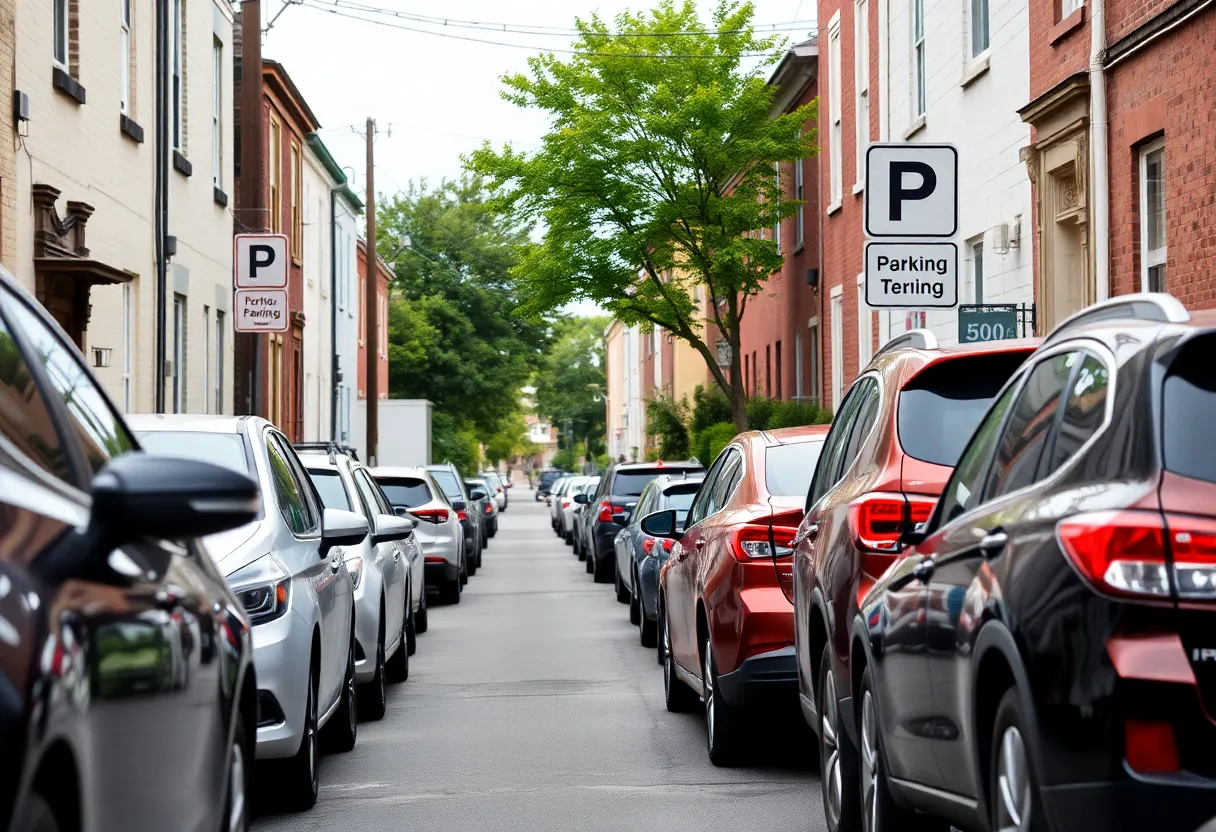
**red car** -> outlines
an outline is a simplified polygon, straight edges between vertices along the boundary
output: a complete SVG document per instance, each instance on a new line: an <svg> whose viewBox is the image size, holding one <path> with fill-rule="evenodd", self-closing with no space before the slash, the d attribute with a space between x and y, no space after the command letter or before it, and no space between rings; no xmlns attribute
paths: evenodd
<svg viewBox="0 0 1216 832"><path fill-rule="evenodd" d="M668 711L691 711L703 700L710 760L717 765L730 765L740 748L742 711L755 706L785 703L797 707L797 674L794 650L792 591L792 540L803 514L804 500L828 429L827 425L741 433L717 458L695 496L682 533L659 577L659 631ZM642 530L659 537L675 537L675 511L658 512L643 520Z"/></svg>

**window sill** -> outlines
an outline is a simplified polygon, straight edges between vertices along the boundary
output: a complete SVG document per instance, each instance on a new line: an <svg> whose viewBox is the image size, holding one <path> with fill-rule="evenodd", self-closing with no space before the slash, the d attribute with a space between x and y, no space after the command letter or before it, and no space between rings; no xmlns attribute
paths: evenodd
<svg viewBox="0 0 1216 832"><path fill-rule="evenodd" d="M1086 7L1083 5L1074 11L1054 25L1049 32L1049 43L1054 47L1060 41L1083 25L1085 21L1085 11Z"/></svg>
<svg viewBox="0 0 1216 832"><path fill-rule="evenodd" d="M852 192L854 196L859 195L863 193L865 189L865 182L856 182L852 187Z"/></svg>
<svg viewBox="0 0 1216 832"><path fill-rule="evenodd" d="M216 204L222 207L228 207L228 196L223 190L218 187L213 186L213 199Z"/></svg>
<svg viewBox="0 0 1216 832"><path fill-rule="evenodd" d="M925 128L926 124L926 118L924 114L920 114L902 134L902 139L906 141L910 139L916 134Z"/></svg>
<svg viewBox="0 0 1216 832"><path fill-rule="evenodd" d="M981 57L972 60L967 67L960 82L960 87L965 89L989 71L990 67L990 54L984 53Z"/></svg>
<svg viewBox="0 0 1216 832"><path fill-rule="evenodd" d="M842 201L836 201L828 206L826 213L830 216L840 211L842 205Z"/></svg>
<svg viewBox="0 0 1216 832"><path fill-rule="evenodd" d="M52 82L54 88L74 100L80 105L84 105L86 101L86 89L62 67L54 66Z"/></svg>
<svg viewBox="0 0 1216 832"><path fill-rule="evenodd" d="M188 177L192 176L192 165L180 151L174 149L173 154L173 168L184 176Z"/></svg>
<svg viewBox="0 0 1216 832"><path fill-rule="evenodd" d="M125 114L120 114L120 131L125 135L137 143L141 145L144 141L144 131L142 127Z"/></svg>

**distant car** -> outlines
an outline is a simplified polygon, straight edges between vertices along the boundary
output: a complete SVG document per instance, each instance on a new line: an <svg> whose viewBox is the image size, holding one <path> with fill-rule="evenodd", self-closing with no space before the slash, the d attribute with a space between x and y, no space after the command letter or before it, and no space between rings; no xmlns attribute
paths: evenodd
<svg viewBox="0 0 1216 832"><path fill-rule="evenodd" d="M257 700L250 618L209 557L200 538L250 523L262 510L256 482L211 461L157 459L144 452L77 350L43 308L0 268L0 528L0 830L179 830L185 817L199 830L245 830L249 824L247 791L254 752Z"/></svg>
<svg viewBox="0 0 1216 832"><path fill-rule="evenodd" d="M494 488L494 495L500 512L506 511L509 502L507 490L509 489L510 485L509 481L503 475L496 471L492 470L488 470L483 472L478 476L486 480L488 484Z"/></svg>
<svg viewBox="0 0 1216 832"><path fill-rule="evenodd" d="M383 717L387 703L386 682L403 683L409 676L409 658L416 646L415 615L425 601L422 552L414 534L416 519L399 517L365 467L335 446L322 451L312 445L296 446L302 461L325 506L359 513L367 520L371 533L363 543L348 550L347 562L355 583L356 631L356 681L360 686L360 710L362 716L375 721Z"/></svg>
<svg viewBox="0 0 1216 832"><path fill-rule="evenodd" d="M568 546L573 546L574 540L574 531L575 511L581 504L575 501L576 495L592 493L598 485L600 477L596 476L583 476L574 479L562 497L559 515L559 532Z"/></svg>
<svg viewBox="0 0 1216 832"><path fill-rule="evenodd" d="M356 745L357 716L354 584L346 559L367 537L368 524L360 514L325 507L289 442L273 424L259 417L188 415L139 415L128 419L145 449L160 456L211 461L257 479L266 509L247 525L206 538L205 546L254 623L254 657L257 670L257 760L266 762L276 781L274 794L295 808L309 808L316 802L318 737L334 750L347 751Z"/></svg>
<svg viewBox="0 0 1216 832"><path fill-rule="evenodd" d="M588 503L591 514L584 519L586 549L588 556L587 571L594 575L595 583L613 582L616 571L615 540L627 511L633 508L647 483L661 475L704 472L700 462L688 461L671 462L620 463L612 465L604 474L594 494L589 495Z"/></svg>
<svg viewBox="0 0 1216 832"><path fill-rule="evenodd" d="M467 576L472 577L480 566L483 545L482 530L483 517L475 511L469 511L470 499L462 478L455 466L449 463L426 466L428 471L441 488L457 514L464 532L465 539Z"/></svg>
<svg viewBox="0 0 1216 832"><path fill-rule="evenodd" d="M482 519L481 530L483 548L488 546L488 540L497 534L498 518L499 509L490 484L485 478L469 478L464 481L474 505L475 503Z"/></svg>
<svg viewBox="0 0 1216 832"><path fill-rule="evenodd" d="M535 499L539 501L547 497L550 493L551 487L556 480L566 473L559 469L553 468L547 468L540 471L538 478Z"/></svg>
<svg viewBox="0 0 1216 832"><path fill-rule="evenodd" d="M554 482L546 499L549 509L551 526L557 535L561 536L559 521L560 505L561 499L574 479L574 475L564 474Z"/></svg>
<svg viewBox="0 0 1216 832"><path fill-rule="evenodd" d="M674 539L652 537L640 528L642 518L652 513L670 509L676 511L677 531L682 530L693 499L705 475L698 472L685 475L661 475L646 486L635 507L629 514L628 521L615 540L618 581L618 599L629 603L630 622L639 627L640 643L645 647L657 647L658 593L659 573L673 547Z"/></svg>
<svg viewBox="0 0 1216 832"><path fill-rule="evenodd" d="M463 586L467 581L467 558L463 528L455 510L438 484L426 469L406 467L377 467L370 472L399 516L412 516L420 521L415 529L415 535L423 549L425 585L436 590L442 603L460 603ZM418 632L426 632L427 620L424 606L422 618L417 622Z"/></svg>

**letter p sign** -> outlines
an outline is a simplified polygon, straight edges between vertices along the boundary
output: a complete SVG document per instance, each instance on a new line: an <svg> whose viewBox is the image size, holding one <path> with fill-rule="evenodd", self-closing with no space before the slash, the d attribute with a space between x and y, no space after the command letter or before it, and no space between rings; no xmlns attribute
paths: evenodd
<svg viewBox="0 0 1216 832"><path fill-rule="evenodd" d="M867 236L874 238L951 238L958 232L958 152L952 145L911 143L894 144L873 144L867 149L866 164L865 224Z"/></svg>
<svg viewBox="0 0 1216 832"><path fill-rule="evenodd" d="M281 234L239 234L234 238L234 284L236 289L282 289L288 286L288 238Z"/></svg>

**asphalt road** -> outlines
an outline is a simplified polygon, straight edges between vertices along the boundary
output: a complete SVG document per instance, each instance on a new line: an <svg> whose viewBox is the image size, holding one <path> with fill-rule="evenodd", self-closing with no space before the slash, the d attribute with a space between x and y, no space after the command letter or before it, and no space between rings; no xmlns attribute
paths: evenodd
<svg viewBox="0 0 1216 832"><path fill-rule="evenodd" d="M526 484L517 484L480 569L457 606L431 607L429 632L420 637L407 683L390 687L388 711L382 722L360 724L357 747L350 753L322 758L320 799L310 812L264 816L254 823L254 830L339 830L361 832L518 830L522 832L697 832L745 829L749 832L817 832L823 828L819 785L808 740L781 717L757 725L749 767L720 770L707 760L701 716L669 714L664 707L661 672L653 650L644 650L609 585L595 585L568 548L550 530L545 506L535 502Z"/></svg>

